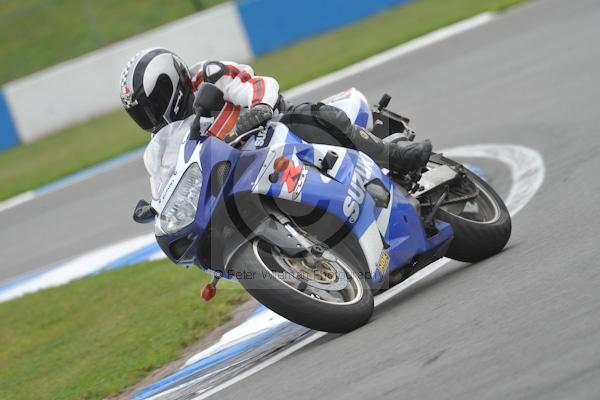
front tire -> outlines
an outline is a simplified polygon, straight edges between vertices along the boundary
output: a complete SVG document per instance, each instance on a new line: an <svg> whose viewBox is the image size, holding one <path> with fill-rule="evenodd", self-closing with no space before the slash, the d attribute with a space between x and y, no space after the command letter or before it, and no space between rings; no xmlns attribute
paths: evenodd
<svg viewBox="0 0 600 400"><path fill-rule="evenodd" d="M238 252L232 263L239 282L258 301L275 312L291 321L315 330L337 333L344 333L354 330L367 323L374 310L374 303L373 294L365 274L360 272L355 260L347 261L348 257L343 258L333 250L327 250L333 253L346 273L349 285L354 285L345 299L343 295L338 298L334 296L326 297L327 293L302 284L295 288L297 281L294 276L287 275L277 264L278 253L271 248L269 243L257 239L244 245ZM320 279L327 279L326 275Z"/></svg>

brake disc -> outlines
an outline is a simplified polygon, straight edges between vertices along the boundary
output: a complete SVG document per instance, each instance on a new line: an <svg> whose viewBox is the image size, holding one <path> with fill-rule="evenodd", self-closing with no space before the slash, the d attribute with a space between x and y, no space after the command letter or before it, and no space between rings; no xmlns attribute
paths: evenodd
<svg viewBox="0 0 600 400"><path fill-rule="evenodd" d="M337 258L332 256L328 250L314 266L309 266L304 258L294 257L289 257L273 252L272 255L282 269L297 280L304 283L308 286L327 291L340 291L347 287L348 283L348 278L345 271L341 266Z"/></svg>

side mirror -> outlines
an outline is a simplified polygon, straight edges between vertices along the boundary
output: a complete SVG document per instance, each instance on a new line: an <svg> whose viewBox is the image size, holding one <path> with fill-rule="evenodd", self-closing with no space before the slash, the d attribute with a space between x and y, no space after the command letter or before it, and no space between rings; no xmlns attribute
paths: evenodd
<svg viewBox="0 0 600 400"><path fill-rule="evenodd" d="M154 219L157 214L156 212L148 202L142 199L137 204L134 210L133 216L133 220L138 223L144 223L142 224L154 222Z"/></svg>
<svg viewBox="0 0 600 400"><path fill-rule="evenodd" d="M195 114L200 116L209 118L217 115L222 110L225 105L224 95L222 91L215 85L204 81L199 87L193 104Z"/></svg>
<svg viewBox="0 0 600 400"><path fill-rule="evenodd" d="M224 95L222 91L215 85L204 81L199 87L194 101L193 106L195 117L190 130L190 138L197 139L200 137L200 118L204 117L208 118L217 116L221 111L225 105Z"/></svg>

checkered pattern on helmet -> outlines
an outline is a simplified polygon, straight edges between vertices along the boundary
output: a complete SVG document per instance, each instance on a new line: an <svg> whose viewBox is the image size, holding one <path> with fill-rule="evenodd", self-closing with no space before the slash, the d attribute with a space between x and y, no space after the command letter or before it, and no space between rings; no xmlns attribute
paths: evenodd
<svg viewBox="0 0 600 400"><path fill-rule="evenodd" d="M137 100L133 100L133 88L128 85L128 77L135 63L141 56L141 52L138 52L129 60L124 69L121 75L120 85L121 87L121 93L120 95L123 106L127 109L137 105Z"/></svg>

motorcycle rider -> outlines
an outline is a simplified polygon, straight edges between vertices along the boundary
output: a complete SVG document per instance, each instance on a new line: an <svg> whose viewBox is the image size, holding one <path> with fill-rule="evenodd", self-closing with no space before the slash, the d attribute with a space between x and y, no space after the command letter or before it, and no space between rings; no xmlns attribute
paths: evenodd
<svg viewBox="0 0 600 400"><path fill-rule="evenodd" d="M402 174L418 169L426 165L432 150L431 142L411 143L403 146L386 143L364 128L354 125L341 109L321 103L305 103L295 106L287 105L279 92L278 82L274 78L255 75L253 69L249 66L232 62L208 61L197 63L190 70L179 56L163 48L150 48L137 53L127 64L121 76L121 101L126 111L142 129L155 133L171 122L182 120L193 114L194 93L203 81L214 84L223 91L226 104L214 120L207 133L218 137L228 142L240 134L264 124L279 112L281 122L289 126L293 132L307 142L337 145L356 149L365 153L381 166Z"/></svg>

